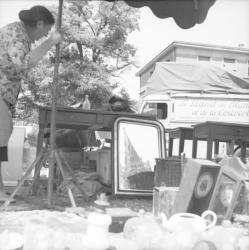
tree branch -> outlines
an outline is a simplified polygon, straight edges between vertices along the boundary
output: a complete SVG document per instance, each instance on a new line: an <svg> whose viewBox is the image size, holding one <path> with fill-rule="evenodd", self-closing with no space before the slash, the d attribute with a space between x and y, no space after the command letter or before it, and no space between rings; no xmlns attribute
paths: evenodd
<svg viewBox="0 0 249 250"><path fill-rule="evenodd" d="M80 63L82 66L83 62L83 52L81 43L78 41L76 41L77 46L79 51L80 57Z"/></svg>
<svg viewBox="0 0 249 250"><path fill-rule="evenodd" d="M95 31L91 24L88 20L88 19L85 15L85 14L80 5L79 5L75 2L73 2L74 6L76 6L78 10L82 15L84 19L84 21L88 24L94 35L96 35L95 32Z"/></svg>

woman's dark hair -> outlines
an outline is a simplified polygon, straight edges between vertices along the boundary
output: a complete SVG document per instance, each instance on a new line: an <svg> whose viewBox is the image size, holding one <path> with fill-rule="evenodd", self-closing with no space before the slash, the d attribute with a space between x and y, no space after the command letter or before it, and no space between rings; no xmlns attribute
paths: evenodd
<svg viewBox="0 0 249 250"><path fill-rule="evenodd" d="M130 112L133 112L131 108L130 109L130 105L129 100L126 99L118 96L117 95L113 95L113 97L112 95L108 102L110 104L109 109L111 111Z"/></svg>
<svg viewBox="0 0 249 250"><path fill-rule="evenodd" d="M51 12L46 8L42 6L37 5L28 10L23 10L19 12L19 18L25 25L32 26L36 26L36 25L38 21L42 21L46 24L53 25L55 22L54 18Z"/></svg>

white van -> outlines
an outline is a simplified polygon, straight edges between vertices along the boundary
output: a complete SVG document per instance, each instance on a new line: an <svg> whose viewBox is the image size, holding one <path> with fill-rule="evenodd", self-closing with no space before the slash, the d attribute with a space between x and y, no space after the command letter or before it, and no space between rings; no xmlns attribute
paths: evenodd
<svg viewBox="0 0 249 250"><path fill-rule="evenodd" d="M249 95L223 94L188 93L182 94L175 93L173 94L168 94L162 95L152 94L143 98L139 111L139 113L155 116L164 124L165 128L188 127L194 124L207 121L218 121L245 124L249 124Z"/></svg>
<svg viewBox="0 0 249 250"><path fill-rule="evenodd" d="M146 114L157 117L166 129L181 127L189 127L195 124L207 121L218 121L242 124L249 124L249 82L219 67L206 63L199 63L158 62L152 75L147 83L145 92L140 101L139 113Z"/></svg>

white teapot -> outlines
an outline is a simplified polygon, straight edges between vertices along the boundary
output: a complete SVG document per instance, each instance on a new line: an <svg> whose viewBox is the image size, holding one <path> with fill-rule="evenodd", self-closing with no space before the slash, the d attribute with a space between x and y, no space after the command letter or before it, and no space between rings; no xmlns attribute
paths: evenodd
<svg viewBox="0 0 249 250"><path fill-rule="evenodd" d="M217 221L217 216L214 212L210 210L207 210L203 212L201 216L191 213L178 213L171 216L169 220L167 220L165 215L163 216L162 214L162 224L168 231L172 232L187 231L191 230L193 232L202 232L215 226Z"/></svg>

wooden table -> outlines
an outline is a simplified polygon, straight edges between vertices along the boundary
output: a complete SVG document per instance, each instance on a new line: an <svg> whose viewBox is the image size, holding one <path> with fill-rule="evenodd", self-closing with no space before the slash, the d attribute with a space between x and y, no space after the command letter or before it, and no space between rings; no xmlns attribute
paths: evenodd
<svg viewBox="0 0 249 250"><path fill-rule="evenodd" d="M215 142L215 153L217 154L219 149L218 146L219 142L224 142L235 143L241 146L241 158L245 163L246 153L246 147L249 142L249 125L232 123L214 122L209 121L201 123L193 125L193 140L192 157L196 159L197 151L197 144L198 140L207 140L207 149L206 158L211 160L212 158L213 142Z"/></svg>
<svg viewBox="0 0 249 250"><path fill-rule="evenodd" d="M117 112L97 110L81 110L69 107L57 107L56 120L56 128L74 129L81 130L92 128L100 129L108 131L112 131L112 128L114 120L119 117L130 117L143 119L148 120L155 120L155 118L148 116L139 114L123 112ZM51 107L46 106L44 107L39 107L39 129L37 147L37 155L41 149L43 145L44 133L44 129L50 127L51 113Z"/></svg>
<svg viewBox="0 0 249 250"><path fill-rule="evenodd" d="M179 128L170 129L166 131L168 133L169 137L169 149L168 154L170 158L172 156L173 148L173 143L174 139L178 139L179 137L179 145L178 156L181 157L181 153L184 152L184 144L185 140L192 140L193 138L193 128L189 127L177 127Z"/></svg>

